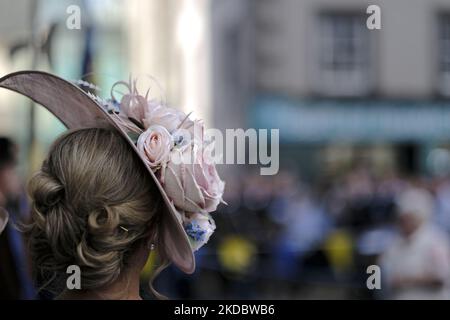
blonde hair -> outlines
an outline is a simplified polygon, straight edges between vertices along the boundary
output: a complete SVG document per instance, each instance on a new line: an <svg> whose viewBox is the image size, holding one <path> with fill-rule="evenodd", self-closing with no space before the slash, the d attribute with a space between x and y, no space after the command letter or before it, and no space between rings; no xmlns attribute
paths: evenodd
<svg viewBox="0 0 450 320"><path fill-rule="evenodd" d="M126 267L131 255L149 236L161 207L162 199L146 168L121 135L113 130L93 128L70 131L63 135L54 142L42 167L29 181L29 193L32 203L31 222L25 228L29 239L35 277L47 288L56 293L61 292L67 276L66 270L69 265L78 265L81 269L81 285L83 289L94 289L103 287L115 281Z"/></svg>

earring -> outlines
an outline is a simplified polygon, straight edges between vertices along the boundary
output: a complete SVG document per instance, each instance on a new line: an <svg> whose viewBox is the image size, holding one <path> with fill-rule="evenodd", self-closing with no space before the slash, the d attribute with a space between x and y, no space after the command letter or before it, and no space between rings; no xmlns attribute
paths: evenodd
<svg viewBox="0 0 450 320"><path fill-rule="evenodd" d="M148 241L147 248L151 251L155 249L155 245L153 243L149 242Z"/></svg>

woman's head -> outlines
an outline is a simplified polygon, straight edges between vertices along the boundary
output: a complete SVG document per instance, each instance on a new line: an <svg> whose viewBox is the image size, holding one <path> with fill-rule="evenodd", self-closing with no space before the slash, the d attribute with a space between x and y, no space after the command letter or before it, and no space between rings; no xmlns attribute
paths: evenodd
<svg viewBox="0 0 450 320"><path fill-rule="evenodd" d="M425 189L415 188L410 187L399 194L396 200L399 222L400 231L407 237L413 234L423 225L427 223L432 216L434 209L434 200L432 195Z"/></svg>
<svg viewBox="0 0 450 320"><path fill-rule="evenodd" d="M90 128L68 132L54 142L42 167L32 178L29 183L29 192L32 202L32 221L27 228L35 273L42 282L50 282L55 291L61 290L67 276L66 270L69 265L78 265L81 270L81 289L98 289L114 282L127 267L134 254L156 235L153 227L162 203L162 199L144 165L119 133L111 130Z"/></svg>
<svg viewBox="0 0 450 320"><path fill-rule="evenodd" d="M168 107L139 93L137 89L137 80L116 82L111 89L111 97L104 99L99 98L87 90L83 93L86 82L78 82L78 86L54 75L38 71L19 71L0 78L0 86L22 94L43 106L69 128L109 126L116 129L117 133L96 129L80 130L66 134L55 143L42 169L30 183L30 192L33 202L33 219L28 230L37 269L47 277L63 274L64 268L70 263L82 266L83 288L98 288L111 282L120 275L130 260L130 256L143 258L147 253L142 250L143 239L153 236L161 265L154 273L153 278L169 261L187 274L195 271L194 251L206 243L215 227L211 212L215 211L222 199L225 184L218 175L214 163L208 153L213 152L211 141L206 137L203 121L190 119L190 114ZM118 84L126 88L118 98L113 95ZM156 212L160 212L157 223L151 223ZM139 254L132 255L137 246ZM157 234L151 230L157 225Z"/></svg>

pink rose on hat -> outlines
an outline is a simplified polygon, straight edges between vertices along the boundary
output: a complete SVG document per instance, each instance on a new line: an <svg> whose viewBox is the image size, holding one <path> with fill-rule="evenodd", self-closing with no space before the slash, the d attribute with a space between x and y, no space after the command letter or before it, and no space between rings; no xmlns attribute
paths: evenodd
<svg viewBox="0 0 450 320"><path fill-rule="evenodd" d="M222 200L222 196L224 189L224 183L220 178L214 164L206 160L206 156L203 149L197 145L190 145L189 147L183 148L174 148L170 155L170 159L166 167L162 168L164 179L162 182L164 189L169 197L179 209L189 212L210 212L215 211L218 205Z"/></svg>
<svg viewBox="0 0 450 320"><path fill-rule="evenodd" d="M150 127L139 136L137 143L137 148L141 154L145 155L145 160L148 165L153 169L155 169L165 165L169 159L169 155L171 150L173 146L173 140L171 135L165 127L159 125L155 125Z"/></svg>
<svg viewBox="0 0 450 320"><path fill-rule="evenodd" d="M177 129L182 123L187 117L187 115L181 111L165 106L160 104L155 101L149 101L142 120L144 127L148 128L154 125L159 125L164 127L171 133Z"/></svg>

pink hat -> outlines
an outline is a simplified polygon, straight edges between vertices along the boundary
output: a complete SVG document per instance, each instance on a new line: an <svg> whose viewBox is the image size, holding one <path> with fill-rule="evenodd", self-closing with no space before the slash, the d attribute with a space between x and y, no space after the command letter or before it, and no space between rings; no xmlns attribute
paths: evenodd
<svg viewBox="0 0 450 320"><path fill-rule="evenodd" d="M158 231L163 238L164 250L170 260L181 270L187 274L195 271L195 261L193 252L206 243L215 229L215 224L209 213L215 211L222 198L224 183L218 176L214 163L205 151L210 144L204 137L203 121L197 120L190 120L188 115L178 110L170 108L139 94L136 89L136 82L117 82L111 90L111 98L106 100L82 90L74 84L54 75L38 71L21 71L6 75L0 79L0 87L15 91L42 105L58 118L68 129L89 128L112 128L120 132L148 169L164 200L166 209L163 213ZM129 92L123 94L120 100L116 100L113 89L117 85L125 86ZM94 86L82 81L80 85Z"/></svg>

